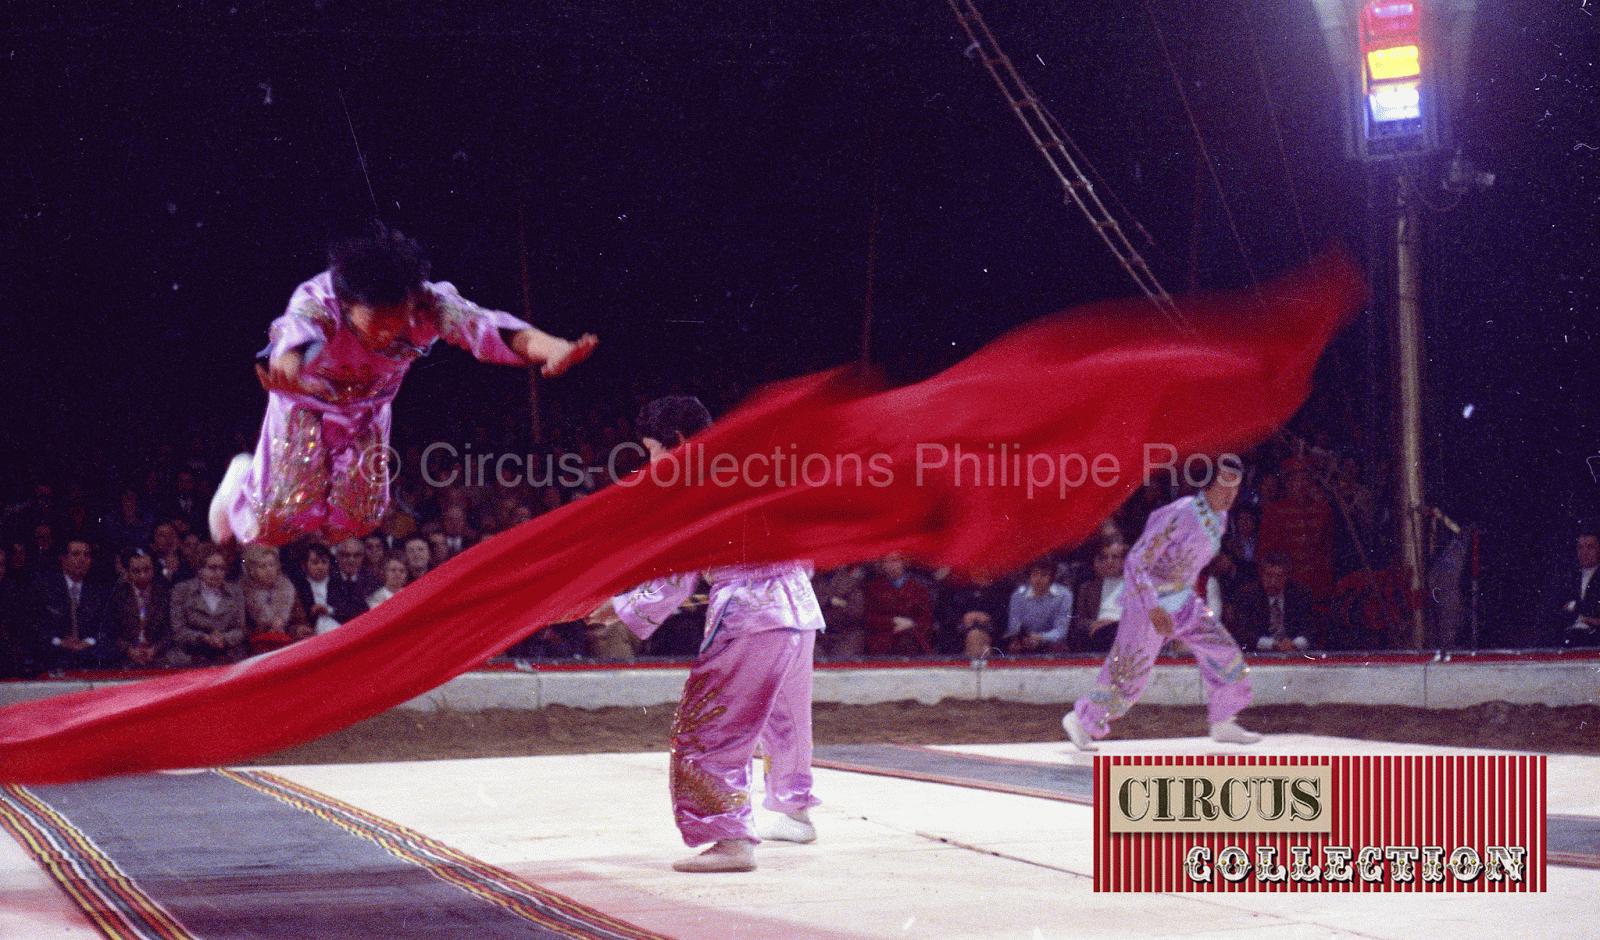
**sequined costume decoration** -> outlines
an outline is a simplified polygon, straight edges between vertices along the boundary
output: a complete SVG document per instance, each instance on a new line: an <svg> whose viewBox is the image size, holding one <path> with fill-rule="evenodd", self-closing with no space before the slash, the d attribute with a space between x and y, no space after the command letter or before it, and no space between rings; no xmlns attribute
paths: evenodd
<svg viewBox="0 0 1600 940"><path fill-rule="evenodd" d="M685 843L692 846L733 838L756 840L750 795L750 764L758 749L765 756L766 809L785 814L817 804L811 790L811 693L815 635L823 626L821 610L811 587L809 565L781 564L716 568L703 572L711 586L708 600L706 640L690 674L675 718L672 736L670 781L674 816ZM648 582L612 599L619 618L638 636L647 637L692 594L698 579L692 575L673 575Z"/></svg>
<svg viewBox="0 0 1600 940"><path fill-rule="evenodd" d="M686 813L702 819L737 812L749 805L749 792L729 788L698 764L707 749L701 738L702 730L725 714L727 707L719 702L723 688L710 686L708 675L695 675L687 682L674 720L670 741L669 788L675 813Z"/></svg>
<svg viewBox="0 0 1600 940"><path fill-rule="evenodd" d="M388 350L374 351L364 346L351 328L333 291L331 273L325 272L297 287L284 313L270 326L268 347L259 354L268 358L289 350L302 351L304 392L271 392L249 474L228 507L231 530L245 540L280 545L307 534L319 534L331 542L372 532L387 508L389 495L386 457L391 427L391 405L409 368L441 338L468 351L482 361L521 366L525 361L506 345L501 331L512 333L529 325L516 317L472 304L447 282L425 282L421 312Z"/></svg>
<svg viewBox="0 0 1600 940"><path fill-rule="evenodd" d="M1226 514L1213 511L1202 494L1174 501L1151 514L1143 532L1124 561L1123 611L1114 644L1091 692L1078 700L1074 708L1083 727L1096 739L1109 733L1109 723L1127 712L1147 688L1156 655L1169 639L1180 641L1194 654L1206 689L1210 722L1228 721L1251 702L1252 692L1240 647L1192 588L1201 569L1217 554L1226 524ZM1151 611L1158 606L1170 613L1174 626L1171 638L1161 636L1151 623Z"/></svg>

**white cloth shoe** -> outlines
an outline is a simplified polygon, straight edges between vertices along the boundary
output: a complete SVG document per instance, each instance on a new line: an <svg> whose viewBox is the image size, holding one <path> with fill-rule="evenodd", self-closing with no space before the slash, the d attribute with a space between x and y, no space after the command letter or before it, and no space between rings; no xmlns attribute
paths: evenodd
<svg viewBox="0 0 1600 940"><path fill-rule="evenodd" d="M1071 742L1081 751L1093 751L1099 748L1092 737L1083 726L1075 711L1070 711L1062 718L1062 725Z"/></svg>
<svg viewBox="0 0 1600 940"><path fill-rule="evenodd" d="M807 810L802 809L794 813L778 815L767 821L758 829L758 835L762 840L781 841L805 844L815 842L817 835L815 828L811 822Z"/></svg>
<svg viewBox="0 0 1600 940"><path fill-rule="evenodd" d="M1217 742L1245 745L1258 743L1261 739L1261 735L1244 729L1231 719L1223 722L1216 722L1211 724L1211 738Z"/></svg>
<svg viewBox="0 0 1600 940"><path fill-rule="evenodd" d="M223 545L236 537L231 528L229 510L237 495L250 468L253 457L250 453L242 453L233 457L210 502L208 513L208 521L213 544ZM249 533L249 537L253 537L255 533Z"/></svg>
<svg viewBox="0 0 1600 940"><path fill-rule="evenodd" d="M717 842L700 854L674 862L672 866L675 871L694 873L745 872L756 869L752 843L744 839L726 839Z"/></svg>

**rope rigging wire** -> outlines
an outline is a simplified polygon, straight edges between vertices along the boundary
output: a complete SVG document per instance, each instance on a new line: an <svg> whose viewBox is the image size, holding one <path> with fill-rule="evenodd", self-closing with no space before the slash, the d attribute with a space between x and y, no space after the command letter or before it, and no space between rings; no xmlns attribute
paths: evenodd
<svg viewBox="0 0 1600 940"><path fill-rule="evenodd" d="M1174 328L1184 333L1193 333L1174 301L1096 192L1094 185L1085 175L1067 144L1067 135L1016 70L997 42L972 0L948 0L950 7L989 71L1032 141L1064 188L1067 202L1077 206L1140 289Z"/></svg>

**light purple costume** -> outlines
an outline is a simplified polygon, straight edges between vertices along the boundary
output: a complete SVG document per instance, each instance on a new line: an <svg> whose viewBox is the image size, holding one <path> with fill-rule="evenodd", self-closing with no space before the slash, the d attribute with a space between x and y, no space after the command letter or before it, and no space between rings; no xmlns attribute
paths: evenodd
<svg viewBox="0 0 1600 940"><path fill-rule="evenodd" d="M1209 719L1214 723L1229 720L1251 702L1252 692L1240 647L1194 590L1200 570L1217 554L1227 514L1214 512L1201 495L1179 499L1152 512L1139 539L1128 553L1124 565L1123 610L1112 649L1097 679L1094 691L1076 701L1077 718L1092 737L1101 738L1109 732L1109 722L1124 715L1144 692L1156 656L1168 638L1162 637L1151 624L1151 611L1158 605L1170 613L1175 627L1170 639L1179 640L1194 653L1207 690Z"/></svg>
<svg viewBox="0 0 1600 940"><path fill-rule="evenodd" d="M453 285L445 282L426 282L417 317L389 350L374 353L359 342L334 293L330 271L297 286L284 313L271 325L265 357L303 349L302 379L314 389L310 393L272 391L250 471L227 507L231 530L245 541L279 545L318 531L332 543L373 531L386 508L389 499L387 457L393 400L410 365L440 337L471 352L478 360L514 365L527 362L507 345L500 331L519 331L529 325L506 313L484 309L461 297Z"/></svg>
<svg viewBox="0 0 1600 940"><path fill-rule="evenodd" d="M812 793L812 664L816 633L823 628L822 614L811 585L809 564L787 563L719 568L705 572L710 588L705 642L689 676L674 721L670 744L670 787L675 819L687 846L737 838L757 842L750 799L750 764L758 745L767 760L765 808L788 814L818 804ZM653 580L613 599L616 614L637 636L646 637L691 596L698 576L687 573Z"/></svg>

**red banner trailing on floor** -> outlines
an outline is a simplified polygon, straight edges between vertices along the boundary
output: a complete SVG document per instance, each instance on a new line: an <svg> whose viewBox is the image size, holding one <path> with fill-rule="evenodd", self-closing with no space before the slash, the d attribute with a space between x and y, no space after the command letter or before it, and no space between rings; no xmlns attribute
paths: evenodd
<svg viewBox="0 0 1600 940"><path fill-rule="evenodd" d="M1097 756L1095 760L1095 889L1099 891L1208 892L1536 892L1546 890L1546 758L1541 755L1350 755L1334 757L1228 756Z"/></svg>
<svg viewBox="0 0 1600 940"><path fill-rule="evenodd" d="M166 768L222 765L284 748L379 714L467 671L543 625L581 618L607 597L654 576L721 565L805 558L824 568L901 551L927 564L1003 573L1089 535L1151 473L1251 447L1282 425L1302 405L1323 347L1363 302L1365 278L1347 259L1331 256L1248 292L1193 297L1179 304L1186 329L1177 330L1144 301L1109 302L1057 314L1012 331L952 368L916 384L886 390L850 366L766 387L664 462L474 547L339 629L242 662L0 709L0 783L53 783Z"/></svg>

